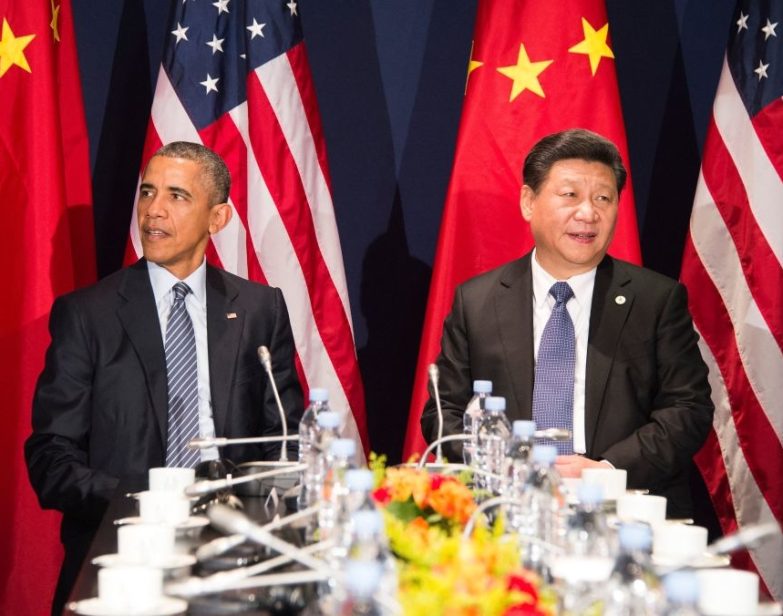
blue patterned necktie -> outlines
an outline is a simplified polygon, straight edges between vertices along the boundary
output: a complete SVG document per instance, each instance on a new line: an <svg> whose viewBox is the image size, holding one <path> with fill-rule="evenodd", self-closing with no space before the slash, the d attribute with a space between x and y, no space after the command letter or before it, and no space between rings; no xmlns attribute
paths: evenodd
<svg viewBox="0 0 783 616"><path fill-rule="evenodd" d="M576 349L574 326L566 306L568 301L573 295L573 291L567 282L556 282L548 292L555 298L555 305L542 333L535 368L535 377L533 393L533 418L538 429L557 428L573 429L573 403ZM555 443L559 454L564 455L573 453L573 439Z"/></svg>
<svg viewBox="0 0 783 616"><path fill-rule="evenodd" d="M173 287L174 299L169 316L166 334L165 349L168 385L168 431L166 457L166 467L194 467L200 461L200 452L187 447L188 442L199 435L198 398L198 382L196 344L193 325L185 305L185 296L192 291L184 282L178 282Z"/></svg>

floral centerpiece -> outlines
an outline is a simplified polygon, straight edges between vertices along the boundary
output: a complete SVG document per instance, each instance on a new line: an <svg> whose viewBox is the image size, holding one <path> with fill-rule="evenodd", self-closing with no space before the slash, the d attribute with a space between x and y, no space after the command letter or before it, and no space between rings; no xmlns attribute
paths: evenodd
<svg viewBox="0 0 783 616"><path fill-rule="evenodd" d="M404 614L414 616L420 615L545 616L554 613L553 604L540 595L536 577L520 567L517 541L502 532L501 522L490 528L478 525L470 539L463 539L462 531L478 504L462 477L447 476L412 467L385 468L384 457L371 456L371 466L375 471L378 486L373 495L384 514L390 547L398 562L400 600Z"/></svg>

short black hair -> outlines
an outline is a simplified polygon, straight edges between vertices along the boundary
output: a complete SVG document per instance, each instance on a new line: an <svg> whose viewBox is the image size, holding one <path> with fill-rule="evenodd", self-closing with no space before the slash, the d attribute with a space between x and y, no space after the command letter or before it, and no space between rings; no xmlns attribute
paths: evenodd
<svg viewBox="0 0 783 616"><path fill-rule="evenodd" d="M167 143L152 155L170 158L180 158L196 162L201 168L211 189L211 201L210 206L227 202L228 200L231 183L230 173L223 159L211 149L201 144L182 141Z"/></svg>
<svg viewBox="0 0 783 616"><path fill-rule="evenodd" d="M626 183L627 173L617 147L609 140L594 132L585 129L577 128L554 133L540 139L532 148L525 159L523 167L523 182L537 193L555 163L562 160L573 159L602 163L611 168L616 180L618 197Z"/></svg>

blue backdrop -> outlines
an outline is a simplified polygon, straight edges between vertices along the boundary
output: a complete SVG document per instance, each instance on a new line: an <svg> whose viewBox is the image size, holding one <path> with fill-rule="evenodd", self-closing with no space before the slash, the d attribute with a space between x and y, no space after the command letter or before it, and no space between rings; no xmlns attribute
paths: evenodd
<svg viewBox="0 0 783 616"><path fill-rule="evenodd" d="M365 383L372 447L399 459L431 269L459 119L477 0L300 0L299 5L324 128L361 369ZM677 278L699 166L700 155L734 8L734 0L658 0L651 2L608 0L607 5L628 139L645 265ZM169 3L162 0L73 0L94 175L95 215L99 273L105 275L121 266L150 104L168 26Z"/></svg>

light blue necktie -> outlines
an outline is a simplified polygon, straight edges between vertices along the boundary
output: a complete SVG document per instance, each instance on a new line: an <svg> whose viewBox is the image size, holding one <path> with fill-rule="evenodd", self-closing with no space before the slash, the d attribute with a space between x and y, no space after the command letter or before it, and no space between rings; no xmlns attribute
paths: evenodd
<svg viewBox="0 0 783 616"><path fill-rule="evenodd" d="M168 385L168 431L166 457L166 467L194 467L200 460L199 450L192 450L187 447L188 442L199 435L197 358L195 336L192 322L185 305L185 296L192 291L184 282L178 282L173 287L174 299L169 316L166 334L165 349Z"/></svg>
<svg viewBox="0 0 783 616"><path fill-rule="evenodd" d="M550 317L543 331L536 360L533 396L533 416L537 429L562 428L573 431L573 403L576 348L574 326L566 306L568 301L573 295L573 291L567 282L556 282L551 288L549 292L556 300ZM572 440L556 442L558 453L562 455L574 453Z"/></svg>

